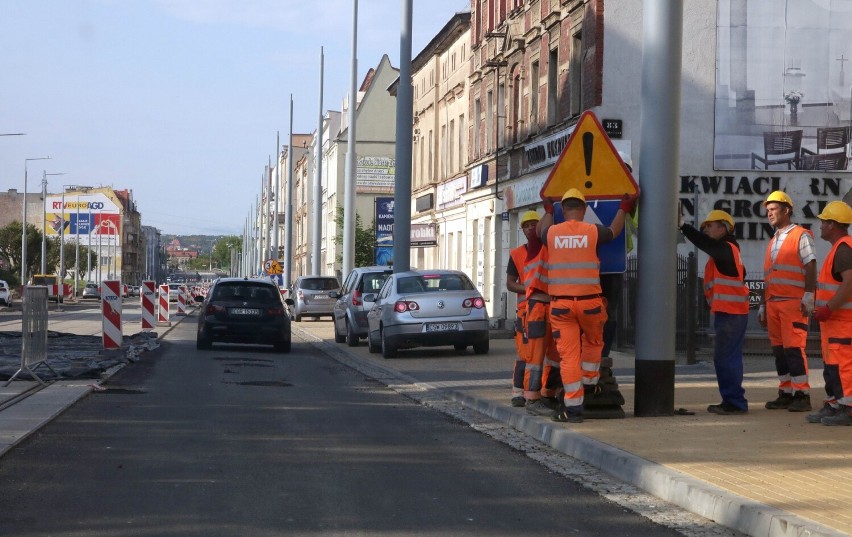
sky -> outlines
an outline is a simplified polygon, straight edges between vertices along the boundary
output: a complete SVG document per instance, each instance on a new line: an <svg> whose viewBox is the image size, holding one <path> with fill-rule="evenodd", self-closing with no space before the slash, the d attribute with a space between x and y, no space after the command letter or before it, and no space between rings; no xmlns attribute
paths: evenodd
<svg viewBox="0 0 852 537"><path fill-rule="evenodd" d="M65 185L107 186L132 190L143 223L169 234L239 235L258 193L265 166L276 153L276 132L285 146L288 138L290 94L294 100L293 133L310 133L316 129L319 117L320 49L324 50L323 110L339 110L350 86L353 0L0 0L0 134L27 133L23 136L0 136L0 191L24 188L24 159L48 156L52 159L28 162L28 192L39 191L42 172L65 175L48 176L48 193L60 193ZM357 85L385 53L398 69L402 0L358 0ZM469 0L414 0L412 57L416 56L456 12L469 10Z"/></svg>

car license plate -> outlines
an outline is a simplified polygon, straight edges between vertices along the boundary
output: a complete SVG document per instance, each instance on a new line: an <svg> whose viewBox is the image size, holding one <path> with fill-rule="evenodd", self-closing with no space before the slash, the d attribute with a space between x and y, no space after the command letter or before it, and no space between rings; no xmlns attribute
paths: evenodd
<svg viewBox="0 0 852 537"><path fill-rule="evenodd" d="M232 308L230 311L231 315L243 315L250 316L254 315L255 316L260 314L260 310L252 308Z"/></svg>
<svg viewBox="0 0 852 537"><path fill-rule="evenodd" d="M445 322L441 323L426 323L424 327L424 332L456 331L459 330L459 324L456 322Z"/></svg>
<svg viewBox="0 0 852 537"><path fill-rule="evenodd" d="M322 294L316 294L311 297L316 300L321 300L328 299L328 295Z"/></svg>

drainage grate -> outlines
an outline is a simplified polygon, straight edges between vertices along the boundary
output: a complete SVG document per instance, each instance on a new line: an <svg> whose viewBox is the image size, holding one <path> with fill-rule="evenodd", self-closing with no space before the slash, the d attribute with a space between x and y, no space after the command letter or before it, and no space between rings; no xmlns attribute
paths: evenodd
<svg viewBox="0 0 852 537"><path fill-rule="evenodd" d="M240 381L238 382L224 382L227 384L233 384L247 386L253 386L276 387L290 387L293 385L291 383L284 381Z"/></svg>
<svg viewBox="0 0 852 537"><path fill-rule="evenodd" d="M107 389L92 391L93 394L105 394L112 395L110 394L123 395L135 395L146 394L147 391L138 389L122 388L105 388Z"/></svg>

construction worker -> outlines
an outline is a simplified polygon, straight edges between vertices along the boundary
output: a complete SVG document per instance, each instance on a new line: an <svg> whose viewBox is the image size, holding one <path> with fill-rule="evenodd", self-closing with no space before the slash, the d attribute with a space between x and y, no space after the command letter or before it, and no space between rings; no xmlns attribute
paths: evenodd
<svg viewBox="0 0 852 537"><path fill-rule="evenodd" d="M710 211L698 230L688 224L684 224L682 214L679 209L678 227L686 238L709 256L704 273L704 292L714 318L715 340L713 360L722 403L707 406L708 412L721 415L744 414L748 412L748 405L743 387L743 348L748 319L749 303L749 292L744 282L746 272L740 256L740 248L733 234L734 221L730 214L721 210Z"/></svg>
<svg viewBox="0 0 852 537"><path fill-rule="evenodd" d="M547 266L548 291L551 296L551 319L553 334L561 360L561 376L564 390L563 403L552 415L553 421L582 422L584 398L587 392L592 396L598 388L599 372L603 342L603 327L606 320L606 305L601 293L599 274L600 261L597 252L597 245L611 241L623 231L625 213L632 211L636 198L626 196L609 227L584 222L586 207L585 197L577 188L571 188L562 197L561 206L566 221L553 225L553 202L545 202L546 213L539 223L538 232L547 249Z"/></svg>
<svg viewBox="0 0 852 537"><path fill-rule="evenodd" d="M778 398L765 404L766 409L785 409L795 412L811 411L809 390L807 358L805 352L808 329L808 318L814 307L814 293L816 285L816 262L813 237L809 230L792 223L793 201L784 191L773 191L764 202L769 223L777 229L766 250L764 265L764 290L758 314L759 321L768 331L779 381Z"/></svg>
<svg viewBox="0 0 852 537"><path fill-rule="evenodd" d="M841 201L835 201L828 204L818 217L821 221L821 238L831 243L832 247L823 264L819 273L813 317L820 322L825 385L828 396L822 410L807 416L808 422L830 425L852 425L852 239L849 235L849 227L852 222L852 207Z"/></svg>
<svg viewBox="0 0 852 537"><path fill-rule="evenodd" d="M529 246L523 273L528 307L525 322L525 330L528 340L528 359L524 383L524 396L526 400L526 409L528 413L541 416L551 416L559 405L557 395L561 390L561 381L560 358L554 342L550 318L550 296L548 291L547 262L547 249L536 235L537 247Z"/></svg>
<svg viewBox="0 0 852 537"><path fill-rule="evenodd" d="M517 355L513 371L513 377L511 405L515 407L524 407L526 400L524 396L524 380L528 356L527 335L525 331L525 322L527 311L526 289L522 274L526 264L528 249L531 243L534 248L540 248L541 242L535 231L540 218L536 211L527 211L521 216L520 225L527 242L510 251L510 258L507 264L507 290L516 293L517 303L514 337Z"/></svg>

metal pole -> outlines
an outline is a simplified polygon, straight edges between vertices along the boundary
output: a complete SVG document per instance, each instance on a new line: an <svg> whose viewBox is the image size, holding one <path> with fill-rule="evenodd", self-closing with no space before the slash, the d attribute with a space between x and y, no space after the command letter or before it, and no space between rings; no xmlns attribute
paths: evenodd
<svg viewBox="0 0 852 537"><path fill-rule="evenodd" d="M410 270L411 161L413 108L413 94L411 82L412 16L413 0L402 0L402 23L400 39L400 67L396 109L396 133L395 186L393 248L394 272L403 272Z"/></svg>
<svg viewBox="0 0 852 537"><path fill-rule="evenodd" d="M92 223L91 208L89 204L87 204L88 213L87 224L87 250L86 269L87 267L86 276L87 282L91 281L92 277L91 272L91 243Z"/></svg>
<svg viewBox="0 0 852 537"><path fill-rule="evenodd" d="M62 297L63 295L65 271L64 257L64 230L65 224L64 220L65 212L65 188L63 185L62 189L60 215L61 219L60 226L60 252L59 273L57 293L57 311L61 311Z"/></svg>
<svg viewBox="0 0 852 537"><path fill-rule="evenodd" d="M287 155L287 178L285 214L285 253L284 282L286 287L290 288L292 277L292 261L293 257L292 246L293 208L293 162L294 158L293 139L293 97L291 92L290 97L289 126L289 137Z"/></svg>
<svg viewBox="0 0 852 537"><path fill-rule="evenodd" d="M98 261L96 273L97 273L97 281L99 286L103 280L102 277L102 266L103 264L101 254L102 256L102 221L99 221L97 228L98 232L97 255L97 261ZM102 218L102 212L98 213Z"/></svg>
<svg viewBox="0 0 852 537"><path fill-rule="evenodd" d="M43 210L43 221L42 232L43 230L41 249L41 274L46 274L46 196L47 176L46 171L43 171L42 188Z"/></svg>
<svg viewBox="0 0 852 537"><path fill-rule="evenodd" d="M271 239L272 223L271 219L273 198L272 177L271 156L268 157L267 174L267 202L264 208L264 220L266 223L266 235L265 250L266 254L264 260L278 257L272 255L272 243Z"/></svg>
<svg viewBox="0 0 852 537"><path fill-rule="evenodd" d="M316 152L316 158L314 190L313 226L312 265L308 273L318 274L322 274L321 257L322 203L321 199L322 195L322 175L323 153L323 131L324 115L323 111L324 71L324 58L323 49L321 46L320 57L319 100L319 114L317 131Z"/></svg>
<svg viewBox="0 0 852 537"><path fill-rule="evenodd" d="M25 158L25 173L23 197L22 226L22 246L21 269L21 284L22 286L26 285L27 279L26 280L27 264L27 203L28 181L27 162L35 160L46 160L52 157L46 156L47 157L29 158Z"/></svg>
<svg viewBox="0 0 852 537"><path fill-rule="evenodd" d="M280 132L276 131L276 156L275 175L274 196L273 227L274 231L273 238L273 257L277 260L281 258L280 254L279 245L280 228L279 221L280 191L280 169L281 159Z"/></svg>
<svg viewBox="0 0 852 537"><path fill-rule="evenodd" d="M73 297L76 299L79 276L80 259L79 258L80 251L79 246L80 239L79 232L79 221L80 223L79 214L79 193L77 193L76 205L75 228L75 269L74 278Z"/></svg>
<svg viewBox="0 0 852 537"><path fill-rule="evenodd" d="M356 209L355 204L356 141L357 76L357 38L358 0L353 0L352 51L350 85L350 97L348 115L348 126L347 149L345 165L343 232L342 273L345 278L354 267Z"/></svg>
<svg viewBox="0 0 852 537"><path fill-rule="evenodd" d="M680 121L683 6L681 0L645 0L644 11L641 97L641 123L639 181L642 191L642 215L639 234L642 238L638 245L639 277L635 373L636 377L635 416L665 416L674 414L675 333L676 321L676 241L676 214ZM668 143L658 144L659 133L667 133Z"/></svg>

